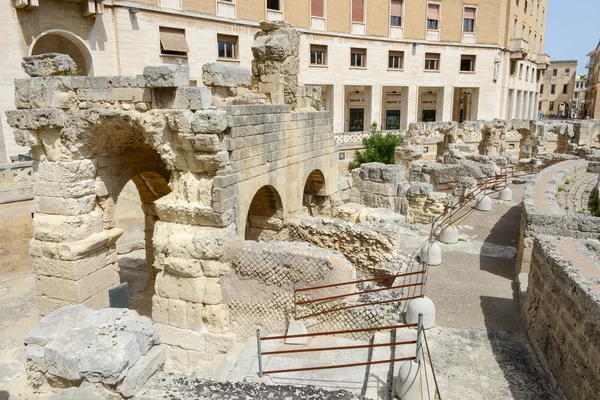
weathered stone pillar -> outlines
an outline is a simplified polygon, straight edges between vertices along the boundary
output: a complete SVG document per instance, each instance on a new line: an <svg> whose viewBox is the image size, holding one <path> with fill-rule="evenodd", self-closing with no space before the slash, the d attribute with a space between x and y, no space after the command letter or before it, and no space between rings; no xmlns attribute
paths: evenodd
<svg viewBox="0 0 600 400"><path fill-rule="evenodd" d="M261 21L260 26L262 31L258 33L252 47L254 58L252 62L253 88L259 92L265 94L272 104L288 104L295 108L298 104L297 99L299 82L298 78L300 63L299 56L300 36L290 23L282 22Z"/></svg>

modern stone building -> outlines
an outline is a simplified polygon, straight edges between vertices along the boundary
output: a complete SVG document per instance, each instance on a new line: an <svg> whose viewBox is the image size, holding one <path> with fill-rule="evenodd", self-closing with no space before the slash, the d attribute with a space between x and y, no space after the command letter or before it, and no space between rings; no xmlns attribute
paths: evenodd
<svg viewBox="0 0 600 400"><path fill-rule="evenodd" d="M588 111L587 116L591 119L600 117L600 99L598 99L598 86L600 79L600 41L594 51L588 53L589 61L586 67L588 70L588 74L587 78L589 91L587 99L589 100Z"/></svg>
<svg viewBox="0 0 600 400"><path fill-rule="evenodd" d="M556 61L551 61L548 70L544 72L540 88L540 103L538 106L540 112L547 116L570 117L571 113L571 104L574 94L576 78L577 60L558 60Z"/></svg>
<svg viewBox="0 0 600 400"><path fill-rule="evenodd" d="M102 0L40 2L36 0L14 0L0 10L0 32L7 40L4 48L6 56L0 83L0 116L1 120L0 163L26 150L15 143L3 112L14 107L14 79L24 77L20 64L21 57L53 51L67 53L78 63L80 75L140 75L144 66L155 64L189 64L192 78L201 82L201 66L207 62L218 61L250 68L252 59L251 45L260 20L284 20L293 24L302 32L299 79L301 84L321 86L324 102L323 107L332 113L335 133L367 131L373 121L385 129L405 129L410 122L489 119L531 118L535 116L538 99L539 73L548 66L549 57L543 53L547 0L408 1L396 0L150 0L131 1Z"/></svg>

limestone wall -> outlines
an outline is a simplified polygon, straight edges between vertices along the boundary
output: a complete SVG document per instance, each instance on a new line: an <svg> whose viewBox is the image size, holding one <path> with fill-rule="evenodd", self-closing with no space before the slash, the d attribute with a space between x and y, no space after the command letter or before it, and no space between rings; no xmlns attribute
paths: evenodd
<svg viewBox="0 0 600 400"><path fill-rule="evenodd" d="M567 175L578 169L586 169L587 163L583 160L573 160L559 163L545 169L534 177L525 190L521 218L521 223L518 247L517 264L517 273L525 275L529 272L529 268L531 261L531 254L535 237L540 234L581 238L600 238L600 225L597 218L566 214L563 209L558 206L555 196L558 188L564 181Z"/></svg>
<svg viewBox="0 0 600 400"><path fill-rule="evenodd" d="M215 193L226 193L235 194L233 205L236 213L236 225L240 233L244 232L246 225L249 208L254 196L261 187L268 185L274 188L280 196L284 215L288 217L301 213L304 188L310 173L316 170L320 170L325 178L324 196L328 196L337 192L338 183L337 174L337 163L331 126L331 120L329 112L301 112L291 113L291 107L286 105L250 105L246 106L230 106L222 108L229 114L229 127L225 141L225 147L230 153L230 167L229 174L218 177L215 187Z"/></svg>
<svg viewBox="0 0 600 400"><path fill-rule="evenodd" d="M600 293L597 275L587 276L581 272L582 266L579 262L569 261L569 256L558 250L555 244L557 239L546 236L540 236L534 241L527 293L522 309L522 315L528 330L528 335L535 350L543 365L554 377L554 384L570 399L594 399L600 392L600 384L598 367L600 363Z"/></svg>

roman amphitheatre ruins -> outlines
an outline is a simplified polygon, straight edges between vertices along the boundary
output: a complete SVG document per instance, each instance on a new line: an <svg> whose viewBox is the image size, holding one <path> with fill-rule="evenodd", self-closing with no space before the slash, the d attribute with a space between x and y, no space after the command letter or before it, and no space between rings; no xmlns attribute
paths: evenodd
<svg viewBox="0 0 600 400"><path fill-rule="evenodd" d="M217 63L203 65L202 84L192 81L186 68L174 65L148 66L140 76L87 77L69 76L73 61L63 54L28 56L22 63L30 78L16 80L15 109L6 114L20 145L30 147L33 158L28 186L11 170L4 174L3 190L31 191L35 206L28 246L32 273L30 281L6 280L0 286L0 325L8 338L0 348L0 399L232 399L237 398L276 399L595 399L600 391L600 225L597 218L600 153L595 147L600 133L600 121L483 121L411 124L395 154L395 164L368 163L347 173L339 164L339 139L333 134L330 114L321 110L320 89L299 84L299 33L287 23L263 23L254 43L252 71ZM125 205L134 205L140 222L135 240L122 242L132 228L118 215ZM124 298L117 295L125 282L129 292ZM115 299L129 303L129 309L116 306Z"/></svg>

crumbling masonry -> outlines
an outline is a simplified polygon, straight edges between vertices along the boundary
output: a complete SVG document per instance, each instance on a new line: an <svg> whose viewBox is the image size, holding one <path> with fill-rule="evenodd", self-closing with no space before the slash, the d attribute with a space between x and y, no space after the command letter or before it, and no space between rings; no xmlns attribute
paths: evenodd
<svg viewBox="0 0 600 400"><path fill-rule="evenodd" d="M228 306L224 301L221 279L231 268L221 260L225 241L244 236L253 220L266 223L252 228L269 230L273 217L286 218L301 212L306 180L316 170L324 178L318 192L325 197L337 191L337 171L330 114L311 110L292 112L296 106L308 107L319 95L285 79L289 71L297 67L297 32L285 24L268 24L252 49L258 54L253 78L263 93L240 90L216 90L231 83L217 71L211 77L214 87L191 87L187 69L170 65L145 68L143 76L125 77L40 76L16 81L16 110L6 113L19 143L31 147L35 161L33 179L38 212L34 220L35 236L30 246L36 276L39 314L44 315L66 305L83 303L94 308L108 307L107 289L119 283L115 243L123 231L115 227L113 214L121 189L132 179L139 190L146 218L146 245L150 270L150 288L155 288L151 313L171 359L176 358L180 369L199 365L228 350L237 338L230 328ZM274 195L267 201L250 203L262 189ZM220 104L237 104L217 109L213 106L213 94ZM244 87L233 82L231 88Z"/></svg>

